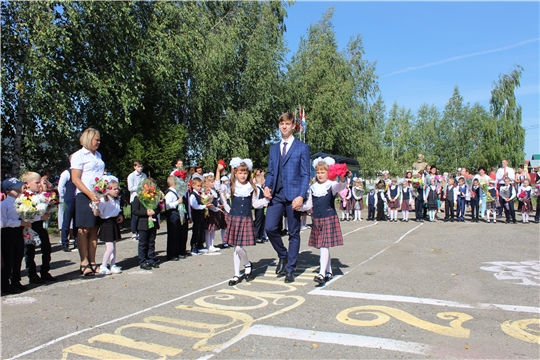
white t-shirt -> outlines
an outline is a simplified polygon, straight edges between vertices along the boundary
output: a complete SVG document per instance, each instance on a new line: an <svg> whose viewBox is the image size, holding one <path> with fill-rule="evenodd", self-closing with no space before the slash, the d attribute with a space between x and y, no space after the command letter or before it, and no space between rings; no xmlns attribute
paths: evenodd
<svg viewBox="0 0 540 360"><path fill-rule="evenodd" d="M105 163L101 160L101 155L97 150L94 154L84 147L83 147L72 155L71 160L71 169L82 170L81 180L86 186L90 190L92 190L92 185L96 183L96 178L100 178L103 176L105 168ZM77 188L76 194L82 192Z"/></svg>

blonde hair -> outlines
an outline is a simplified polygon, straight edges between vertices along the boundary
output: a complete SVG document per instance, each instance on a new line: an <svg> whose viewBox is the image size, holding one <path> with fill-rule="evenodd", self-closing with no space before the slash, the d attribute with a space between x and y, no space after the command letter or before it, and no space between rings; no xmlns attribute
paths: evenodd
<svg viewBox="0 0 540 360"><path fill-rule="evenodd" d="M192 178L192 185L202 185L203 181L202 179L195 177L197 178Z"/></svg>
<svg viewBox="0 0 540 360"><path fill-rule="evenodd" d="M41 182L41 175L35 172L27 172L22 175L21 180L26 183L32 180L37 180Z"/></svg>
<svg viewBox="0 0 540 360"><path fill-rule="evenodd" d="M167 185L170 187L174 187L175 185L174 176L168 176L167 179Z"/></svg>
<svg viewBox="0 0 540 360"><path fill-rule="evenodd" d="M109 198L118 199L120 194L119 192L116 197L112 197L107 191L107 194L105 196L105 201L109 201ZM109 183L109 187L113 187L111 186L115 185L119 186L119 183L117 181L113 180L112 179Z"/></svg>
<svg viewBox="0 0 540 360"><path fill-rule="evenodd" d="M328 171L329 169L329 167L327 163L323 161L321 161L314 167L315 169L315 171L322 170Z"/></svg>
<svg viewBox="0 0 540 360"><path fill-rule="evenodd" d="M91 145L92 144L92 140L96 135L100 137L100 135L99 131L91 127L85 130L82 134L79 140L80 140L80 144L84 147L88 149Z"/></svg>
<svg viewBox="0 0 540 360"><path fill-rule="evenodd" d="M234 168L231 174L231 180L230 178L231 184L231 195L234 196L235 187L236 183L236 173L239 171L244 171L248 173L248 177L247 182L251 185L254 190L256 190L256 186L253 182L249 180L250 178L250 172L249 168L246 164L242 162L238 167Z"/></svg>

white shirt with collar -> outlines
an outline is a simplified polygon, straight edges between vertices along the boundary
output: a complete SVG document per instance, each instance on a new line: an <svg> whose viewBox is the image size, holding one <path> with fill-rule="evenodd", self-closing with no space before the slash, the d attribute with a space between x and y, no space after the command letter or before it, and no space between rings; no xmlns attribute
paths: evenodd
<svg viewBox="0 0 540 360"><path fill-rule="evenodd" d="M285 150L285 153L286 155L291 147L291 146L295 139L294 136L292 136L286 141L285 141L282 139L280 143L280 155L284 153L283 152L284 142L287 142L287 146Z"/></svg>
<svg viewBox="0 0 540 360"><path fill-rule="evenodd" d="M102 178L105 168L105 164L101 158L101 154L96 150L94 154L89 150L84 147L72 154L71 163L71 169L82 170L81 179L88 189L92 191L92 185L96 182L95 178ZM76 194L81 192L77 187Z"/></svg>
<svg viewBox="0 0 540 360"><path fill-rule="evenodd" d="M134 202L133 201L135 197L140 183L146 178L147 178L147 176L144 172L138 173L136 170L129 174L127 179L128 189L130 192L130 202Z"/></svg>
<svg viewBox="0 0 540 360"><path fill-rule="evenodd" d="M505 177L504 173L505 169L503 168L499 168L496 173L496 180L497 180L499 184L504 184L504 177ZM513 182L515 178L515 174L514 169L510 167L506 167L507 176L510 178L511 182Z"/></svg>

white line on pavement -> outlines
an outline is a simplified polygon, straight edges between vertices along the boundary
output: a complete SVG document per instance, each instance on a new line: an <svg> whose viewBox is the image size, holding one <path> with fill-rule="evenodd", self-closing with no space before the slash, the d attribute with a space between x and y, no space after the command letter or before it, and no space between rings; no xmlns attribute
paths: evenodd
<svg viewBox="0 0 540 360"><path fill-rule="evenodd" d="M485 303L469 304L443 300L392 295L361 293L319 289L315 289L308 293L310 295L316 295L337 297L344 298L353 298L369 300L386 301L400 302L421 304L450 307L465 308L484 310L493 310L500 309L508 311L540 314L540 308L535 307L512 305L490 304Z"/></svg>
<svg viewBox="0 0 540 360"><path fill-rule="evenodd" d="M282 338L286 339L319 343L325 343L339 345L352 346L382 350L396 351L424 355L434 348L427 344L374 337L343 333L329 332L299 329L287 327L281 327L258 324L252 326L243 334L239 337L217 349L212 351L217 354L222 351L248 336L253 335L268 337ZM198 359L200 360L207 360L216 354L210 354Z"/></svg>

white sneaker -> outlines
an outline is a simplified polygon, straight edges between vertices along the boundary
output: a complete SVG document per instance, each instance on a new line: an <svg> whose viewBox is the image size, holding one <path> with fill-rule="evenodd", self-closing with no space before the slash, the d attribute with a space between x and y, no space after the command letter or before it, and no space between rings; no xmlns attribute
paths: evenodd
<svg viewBox="0 0 540 360"><path fill-rule="evenodd" d="M113 274L118 274L122 273L121 267L119 267L116 265L112 265L110 271Z"/></svg>
<svg viewBox="0 0 540 360"><path fill-rule="evenodd" d="M208 249L199 249L199 252L208 252Z"/></svg>
<svg viewBox="0 0 540 360"><path fill-rule="evenodd" d="M111 270L108 269L107 266L102 265L101 264L99 273L102 275L107 275L111 274Z"/></svg>
<svg viewBox="0 0 540 360"><path fill-rule="evenodd" d="M213 246L212 245L209 249L209 252L218 252L221 250L217 248Z"/></svg>

